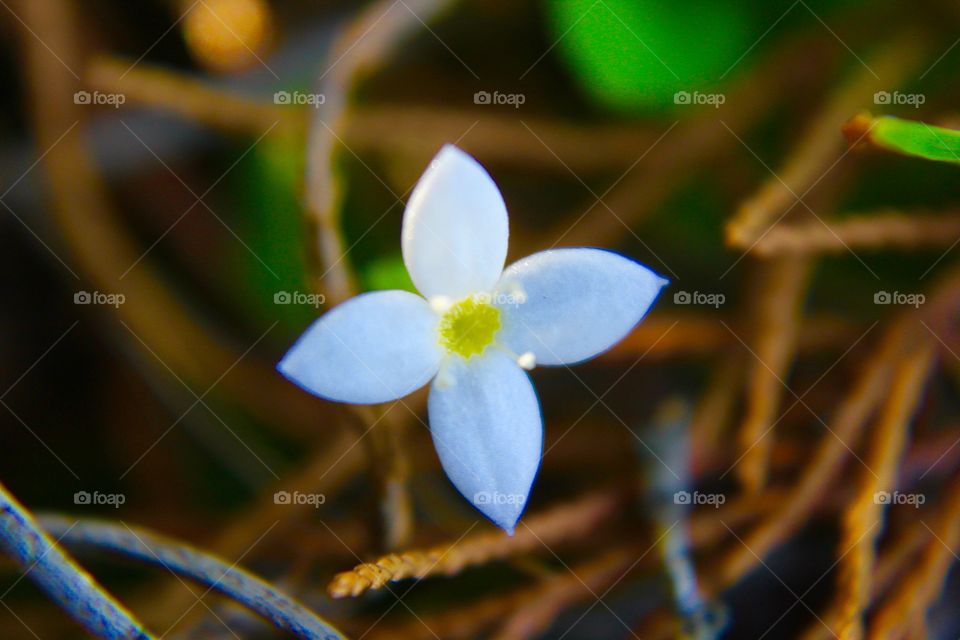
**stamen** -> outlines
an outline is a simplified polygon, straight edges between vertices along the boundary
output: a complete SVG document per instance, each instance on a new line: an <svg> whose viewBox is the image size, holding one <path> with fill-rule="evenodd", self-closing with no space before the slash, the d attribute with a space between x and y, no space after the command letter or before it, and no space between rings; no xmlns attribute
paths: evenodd
<svg viewBox="0 0 960 640"><path fill-rule="evenodd" d="M527 351L516 358L517 364L522 368L528 371L534 369L536 365L536 360L535 355L532 351Z"/></svg>
<svg viewBox="0 0 960 640"><path fill-rule="evenodd" d="M453 304L453 300L446 296L439 295L431 298L428 301L431 308L438 314L442 314L449 310Z"/></svg>
<svg viewBox="0 0 960 640"><path fill-rule="evenodd" d="M479 296L469 296L451 305L441 317L438 328L439 343L449 353L454 353L466 359L484 352L486 348L494 342L494 337L501 327L499 309L486 302Z"/></svg>

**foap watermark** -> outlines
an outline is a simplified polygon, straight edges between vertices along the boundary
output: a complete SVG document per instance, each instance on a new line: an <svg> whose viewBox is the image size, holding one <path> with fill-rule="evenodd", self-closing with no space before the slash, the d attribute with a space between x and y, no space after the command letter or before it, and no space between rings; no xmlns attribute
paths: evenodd
<svg viewBox="0 0 960 640"><path fill-rule="evenodd" d="M674 303L678 305L700 305L711 306L718 308L725 303L725 295L721 293L705 293L696 291L692 292L684 291L679 291L674 293Z"/></svg>
<svg viewBox="0 0 960 640"><path fill-rule="evenodd" d="M506 493L481 491L476 493L473 498L474 505L507 504L512 504L521 505L525 503L527 497L523 494L512 494Z"/></svg>
<svg viewBox="0 0 960 640"><path fill-rule="evenodd" d="M898 491L891 492L883 491L879 491L874 493L874 503L880 505L909 505L918 508L926 501L925 495L921 493L902 493Z"/></svg>
<svg viewBox="0 0 960 640"><path fill-rule="evenodd" d="M676 491L673 498L674 504L681 505L710 505L717 509L725 503L726 499L725 495L721 493L704 493L697 491L690 492L688 491Z"/></svg>
<svg viewBox="0 0 960 640"><path fill-rule="evenodd" d="M308 505L317 508L325 503L325 495L321 493L305 493L298 491L289 492L287 491L277 491L274 495L274 503L278 505L286 505L297 506Z"/></svg>
<svg viewBox="0 0 960 640"><path fill-rule="evenodd" d="M491 294L487 293L478 294L475 299L479 302L501 307L508 306L518 306L524 304L527 300L526 294L521 290L510 290L506 291L498 291Z"/></svg>
<svg viewBox="0 0 960 640"><path fill-rule="evenodd" d="M874 294L874 304L881 305L908 305L917 308L925 303L925 295L921 293L905 293L897 291L892 292L884 291L879 291Z"/></svg>
<svg viewBox="0 0 960 640"><path fill-rule="evenodd" d="M498 91L490 92L481 90L476 92L473 98L474 104L481 105L509 105L518 108L525 103L525 94L519 93L502 93Z"/></svg>
<svg viewBox="0 0 960 640"><path fill-rule="evenodd" d="M83 305L108 305L116 308L125 303L125 295L121 293L106 293L98 291L77 291L74 295L74 304Z"/></svg>
<svg viewBox="0 0 960 640"><path fill-rule="evenodd" d="M726 102L726 96L722 93L704 93L697 91L690 92L686 91L679 91L674 94L673 99L675 105L710 105L717 109Z"/></svg>
<svg viewBox="0 0 960 640"><path fill-rule="evenodd" d="M126 498L124 494L120 493L102 493L98 491L89 492L87 491L79 491L74 494L73 499L75 505L88 506L111 506L117 509L126 502Z"/></svg>
<svg viewBox="0 0 960 640"><path fill-rule="evenodd" d="M306 106L310 106L317 108L325 103L325 95L321 93L312 93L297 91L290 92L286 91L278 91L274 93L273 100L274 104L279 105Z"/></svg>
<svg viewBox="0 0 960 640"><path fill-rule="evenodd" d="M874 103L877 105L907 105L918 108L925 103L926 99L924 94L920 93L903 93L899 91L887 92L889 91L877 91L874 95Z"/></svg>
<svg viewBox="0 0 960 640"><path fill-rule="evenodd" d="M318 308L325 303L325 296L322 294L306 293L298 291L279 291L274 294L274 304L283 305L309 305Z"/></svg>
<svg viewBox="0 0 960 640"><path fill-rule="evenodd" d="M112 106L117 109L126 102L126 96L121 93L106 93L98 91L88 92L90 91L81 90L74 93L73 98L74 104L81 105L103 105Z"/></svg>

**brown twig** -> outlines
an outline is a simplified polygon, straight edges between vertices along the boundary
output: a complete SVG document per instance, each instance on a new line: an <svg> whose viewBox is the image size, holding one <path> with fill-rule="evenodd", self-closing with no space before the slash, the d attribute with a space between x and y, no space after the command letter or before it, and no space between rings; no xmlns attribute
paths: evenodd
<svg viewBox="0 0 960 640"><path fill-rule="evenodd" d="M648 148L661 133L646 124L607 124L602 122L578 124L552 117L532 115L520 121L515 117L495 113L421 106L384 105L369 107L361 107L351 113L343 138L357 151L369 150L403 157L416 166L423 166L443 143L458 139L469 129L469 133L460 143L462 147L483 162L512 166L527 172L533 169L567 174L568 168L580 173L592 173L621 169L637 159L638 149ZM536 132L536 138L529 133Z"/></svg>
<svg viewBox="0 0 960 640"><path fill-rule="evenodd" d="M357 444L355 435L345 429L331 442L318 449L307 463L259 496L257 502L225 526L205 548L222 557L232 559L251 552L247 557L248 561L256 557L257 549L250 550L249 545L269 529L274 536L289 532L296 524L311 516L313 510L308 507L299 507L276 500L276 492L322 493L328 500L332 498L339 488L363 469L362 449ZM164 620L182 618L180 629L186 630L198 617L187 618L183 612L190 609L196 597L176 582L159 594L150 594L150 619L159 624Z"/></svg>
<svg viewBox="0 0 960 640"><path fill-rule="evenodd" d="M926 46L923 39L911 32L886 42L881 51L872 57L868 65L857 66L853 77L840 87L816 115L799 138L801 142L790 152L784 165L751 197L740 205L736 213L727 225L726 234L728 245L736 247L749 248L770 226L803 201L803 195L816 185L846 153L846 144L839 132L850 115L871 102L876 91L900 85L907 76L923 59Z"/></svg>
<svg viewBox="0 0 960 640"><path fill-rule="evenodd" d="M778 545L801 524L839 473L850 447L856 443L864 424L881 400L889 386L895 364L920 336L929 336L928 332L917 320L926 317L936 328L953 316L960 301L960 270L954 269L946 274L938 281L922 314L915 311L904 312L888 327L878 347L863 369L851 392L838 407L835 418L829 423L830 434L824 436L813 458L806 466L801 477L796 481L780 508L745 538L744 543L735 547L728 557L721 560L719 574L720 584L732 584L755 566L757 561Z"/></svg>
<svg viewBox="0 0 960 640"><path fill-rule="evenodd" d="M614 188L603 199L603 204L594 204L586 211L575 211L573 227L569 220L561 221L544 233L545 237L567 246L610 246L625 235L628 229L634 229L683 181L689 179L694 171L736 144L736 139L718 120L718 116L731 129L738 132L761 119L762 114L806 85L811 73L811 53L825 58L833 56L827 49L814 43L823 41L819 35L790 41L780 47L752 73L742 78L728 91L726 104L720 109L706 111L677 125L652 149L648 146L636 150L637 158L644 156Z"/></svg>
<svg viewBox="0 0 960 640"><path fill-rule="evenodd" d="M357 637L365 637L371 640L434 640L438 638L472 638L492 627L512 611L529 603L539 594L539 584L482 599L457 608L449 609L430 615L418 616L412 621L403 625L397 624L389 627L376 623L365 631L363 635L358 632Z"/></svg>
<svg viewBox="0 0 960 640"><path fill-rule="evenodd" d="M724 430L728 427L742 382L743 357L739 352L731 351L721 356L721 361L715 365L705 390L701 395L690 422L691 466L695 476L719 446Z"/></svg>
<svg viewBox="0 0 960 640"><path fill-rule="evenodd" d="M83 132L89 110L73 101L74 92L80 88L70 71L51 55L47 47L54 47L66 64L79 66L80 55L74 26L77 22L68 2L53 0L48 3L22 2L22 17L34 32L44 32L43 43L28 33L23 36L27 85L33 105L33 119L39 147L48 151L43 157L49 179L52 217L78 270L102 291L123 294L126 302L116 308L116 315L130 331L129 341L162 376L170 375L167 367L192 385L205 390L217 385L256 415L278 426L290 426L298 433L315 428L315 420L322 410L322 404L282 381L269 366L243 354L201 322L198 316L189 311L173 288L148 261L139 262L143 252L120 227L103 179L90 155Z"/></svg>
<svg viewBox="0 0 960 640"><path fill-rule="evenodd" d="M872 592L871 577L874 570L876 552L875 546L883 530L884 504L877 500L878 492L891 492L896 486L896 476L908 437L910 422L920 403L925 383L934 363L932 339L928 339L915 350L903 358L896 371L889 394L871 439L871 450L865 462L866 468L855 501L844 513L840 550L837 599L841 604L835 626L841 640L858 640L864 637L864 612L869 604Z"/></svg>
<svg viewBox="0 0 960 640"><path fill-rule="evenodd" d="M886 550L881 550L870 581L871 592L870 603L876 602L902 574L918 552L929 543L931 535L924 527L910 526L893 541ZM813 622L801 636L802 640L820 640L837 639L834 630L842 602L834 598L826 612L820 616L821 620Z"/></svg>
<svg viewBox="0 0 960 640"><path fill-rule="evenodd" d="M756 296L759 300L757 307L751 310L756 314L756 339L753 349L756 355L750 361L747 385L747 414L738 435L743 457L736 469L740 481L748 492L756 492L765 484L771 448L775 435L773 429L791 364L794 358L801 322L802 309L813 266L811 260L785 257L761 264Z"/></svg>
<svg viewBox="0 0 960 640"><path fill-rule="evenodd" d="M557 613L580 602L594 600L592 592L605 587L579 589L565 579L571 575L564 573L546 582L540 582L513 592L484 599L463 608L433 615L417 616L417 620L406 625L389 630L374 629L369 635L377 640L446 637L475 637L487 628L509 616L532 621L543 621L546 607ZM733 526L749 523L769 512L783 499L777 491L767 491L759 496L746 499L735 499L723 506L718 513L694 512L691 521L691 540L698 549L708 549L729 533L721 524L721 520ZM571 570L578 575L590 565L598 572L592 576L602 580L606 574L606 561L615 562L616 555L632 558L619 574L613 576L613 582L629 568L647 575L657 570L660 555L647 551L656 541L648 536L638 545L631 533L631 541L607 553L574 566ZM669 629L676 628L671 616Z"/></svg>
<svg viewBox="0 0 960 640"><path fill-rule="evenodd" d="M737 324L732 319L721 316L711 316L688 314L656 313L642 322L633 332L600 358L600 362L619 363L633 363L640 354L647 358L669 358L700 357L743 347L736 337L724 327L723 322L731 326ZM842 348L849 345L865 329L843 319L822 314L805 317L797 335L798 349L804 352L811 352Z"/></svg>
<svg viewBox="0 0 960 640"><path fill-rule="evenodd" d="M456 139L469 129L470 135L461 142L462 147L484 162L562 172L567 170L549 150L555 151L573 171L588 173L615 169L635 160L637 151L653 143L658 134L647 126L620 124L576 124L555 118L533 116L522 121L538 134L544 144L530 137L528 131L516 118L487 113L478 119L478 113L466 110L431 106L391 105L359 106L351 111L341 135L347 145L358 153L373 152L404 158L413 166L424 166L442 144ZM306 130L309 109L273 104L261 98L228 91L179 71L142 62L132 67L132 61L114 56L103 55L92 59L85 74L88 85L103 92L123 94L131 105L136 104L176 115L227 133L257 136L278 121L278 129L297 135Z"/></svg>
<svg viewBox="0 0 960 640"><path fill-rule="evenodd" d="M922 616L941 591L942 585L950 568L956 560L955 550L960 544L960 482L954 482L946 494L933 526L928 527L921 519L921 524L929 529L933 538L911 571L900 580L895 590L878 611L871 625L871 638L896 638L901 636L914 619Z"/></svg>
<svg viewBox="0 0 960 640"><path fill-rule="evenodd" d="M134 65L133 61L111 56L98 56L90 60L84 75L88 86L104 92L122 94L130 105L137 104L179 115L193 122L204 124L227 133L258 136L276 124L278 131L293 134L301 133L305 128L305 110L275 104L215 88L207 81L200 80L179 72L141 62Z"/></svg>
<svg viewBox="0 0 960 640"><path fill-rule="evenodd" d="M825 221L816 220L803 223L775 225L765 236L758 240L751 250L755 255L764 256L791 254L839 253L849 249L864 249L879 250L883 249L902 250L950 246L960 237L960 215L953 212L931 213L925 211L901 212L894 210L881 210L868 213L850 214L837 220Z"/></svg>
<svg viewBox="0 0 960 640"><path fill-rule="evenodd" d="M335 154L341 143L346 120L349 94L361 79L387 62L390 53L403 41L453 4L453 0L413 0L400 4L386 0L381 0L366 7L337 37L319 80L319 90L326 100L316 111L309 126L307 148L307 209L317 228L317 249L328 301L335 303L350 297L354 290L351 276L342 263L346 256L340 225L340 210L344 189L335 174Z"/></svg>
<svg viewBox="0 0 960 640"><path fill-rule="evenodd" d="M558 615L569 606L603 593L617 583L637 564L643 553L634 549L621 548L610 551L595 559L575 565L558 576L544 581L531 595L528 605L519 607L505 620L496 633L491 636L491 640L518 640L536 637L546 630Z"/></svg>
<svg viewBox="0 0 960 640"><path fill-rule="evenodd" d="M310 122L307 146L307 210L317 229L317 253L322 271L320 275L328 302L336 304L356 293L352 273L346 266L347 253L340 224L343 186L335 174L336 152L342 143L342 134L350 92L362 78L387 61L390 53L403 41L452 4L452 0L414 0L402 3L381 0L365 8L336 38L327 64L318 81L320 92L325 98ZM370 440L373 466L381 472L381 488L387 548L397 548L409 543L413 528L412 502L409 495L408 479L409 469L400 423L388 416L381 428L372 430ZM367 422L378 420L374 410L357 410Z"/></svg>
<svg viewBox="0 0 960 640"><path fill-rule="evenodd" d="M721 561L720 576L722 584L731 584L755 566L757 561L782 542L807 516L821 499L825 489L833 482L840 470L852 445L856 442L865 423L888 388L894 364L910 335L908 328L901 323L887 331L880 345L863 369L863 373L835 413L835 418L829 422L830 433L824 435L818 450L775 513L746 537L743 544L735 546L729 556Z"/></svg>
<svg viewBox="0 0 960 640"><path fill-rule="evenodd" d="M334 598L357 596L370 589L378 589L388 583L410 578L421 578L431 575L453 575L468 567L517 554L576 540L593 532L598 525L610 519L623 504L624 495L601 490L587 495L574 501L530 517L513 537L499 531L481 533L467 537L454 544L443 544L423 550L414 550L383 556L372 562L359 565L352 570L338 574L329 585L329 592Z"/></svg>

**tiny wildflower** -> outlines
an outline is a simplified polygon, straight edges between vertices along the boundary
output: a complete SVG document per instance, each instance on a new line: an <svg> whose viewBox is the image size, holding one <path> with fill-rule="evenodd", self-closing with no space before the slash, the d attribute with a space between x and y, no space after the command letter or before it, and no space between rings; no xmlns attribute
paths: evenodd
<svg viewBox="0 0 960 640"><path fill-rule="evenodd" d="M313 323L278 364L280 372L303 389L330 400L359 404L391 402L431 382L428 410L431 434L444 470L458 490L494 523L511 534L525 506L542 455L543 423L538 399L526 371L537 365L568 365L590 359L618 343L643 317L667 281L640 264L612 252L590 248L563 248L536 253L504 269L508 240L508 215L502 196L490 176L471 156L448 144L435 157L413 191L402 220L403 260L420 295L398 290L364 293L338 306Z"/></svg>

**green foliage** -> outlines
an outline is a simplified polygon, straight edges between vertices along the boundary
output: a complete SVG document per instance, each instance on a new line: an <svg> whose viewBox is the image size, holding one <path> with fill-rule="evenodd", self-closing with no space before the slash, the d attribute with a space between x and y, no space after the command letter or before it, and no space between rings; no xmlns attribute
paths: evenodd
<svg viewBox="0 0 960 640"><path fill-rule="evenodd" d="M400 253L396 252L381 257L372 259L361 265L360 274L361 285L364 290L391 290L395 289L416 292L415 287L409 275Z"/></svg>
<svg viewBox="0 0 960 640"><path fill-rule="evenodd" d="M283 137L269 136L256 146L237 168L235 184L239 194L236 204L241 214L240 234L253 253L240 248L238 255L241 286L246 288L242 298L255 314L278 319L291 330L299 330L319 313L313 306L293 304L281 305L273 303L276 292L310 292L306 278L305 232L300 197L303 172L304 149L301 141Z"/></svg>
<svg viewBox="0 0 960 640"><path fill-rule="evenodd" d="M680 91L705 91L716 84L732 64L747 51L755 37L749 5L711 0L685 0L681 2L662 2L653 0L548 0L547 7L553 39L558 41L557 47L582 87L595 101L610 109L627 112L673 105L673 94Z"/></svg>
<svg viewBox="0 0 960 640"><path fill-rule="evenodd" d="M881 147L902 154L934 161L960 164L960 132L919 122L888 116L884 116L873 119L869 135L872 142Z"/></svg>

